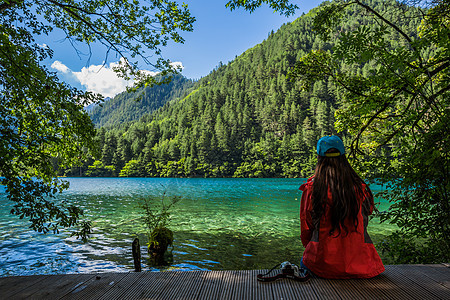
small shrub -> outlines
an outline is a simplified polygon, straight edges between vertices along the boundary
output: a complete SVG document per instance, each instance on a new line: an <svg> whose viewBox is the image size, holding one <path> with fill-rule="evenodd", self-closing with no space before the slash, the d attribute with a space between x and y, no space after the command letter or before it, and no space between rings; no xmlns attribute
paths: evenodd
<svg viewBox="0 0 450 300"><path fill-rule="evenodd" d="M155 198L145 199L143 204L140 205L144 211L144 221L148 230L148 251L150 256L157 265L164 264L164 255L169 246L173 245L173 232L168 228L171 219L169 209L175 204L180 201L181 197L177 196L173 196L167 203L165 202L166 196L166 192L164 192L159 205Z"/></svg>

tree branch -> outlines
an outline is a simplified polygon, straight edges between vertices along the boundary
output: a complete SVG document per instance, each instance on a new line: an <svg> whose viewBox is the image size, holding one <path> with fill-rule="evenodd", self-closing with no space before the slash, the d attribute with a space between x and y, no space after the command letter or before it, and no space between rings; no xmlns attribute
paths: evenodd
<svg viewBox="0 0 450 300"><path fill-rule="evenodd" d="M392 28L407 40L408 43L416 54L418 55L419 59L420 65L422 65L422 61L421 56L419 52L413 44L413 42L411 38L396 25L385 18L376 11L369 6L365 4L358 0L355 0L355 3L361 6L373 14Z"/></svg>
<svg viewBox="0 0 450 300"><path fill-rule="evenodd" d="M0 12L2 12L9 9L14 6L18 5L24 2L24 0L15 1L13 0L7 0L0 4Z"/></svg>
<svg viewBox="0 0 450 300"><path fill-rule="evenodd" d="M355 154L353 153L354 151L358 152L358 147L359 141L361 138L362 134L374 121L378 116L380 114L388 108L391 104L392 99L393 99L404 90L404 86L403 86L395 92L390 98L389 101L385 101L384 105L375 113L359 131L357 135L353 140L351 144L351 148L350 155L351 155Z"/></svg>
<svg viewBox="0 0 450 300"><path fill-rule="evenodd" d="M369 6L365 4L364 4L358 0L355 0L355 3L363 7L368 11L375 15L378 18L387 24L391 27L406 39L413 49L416 51L415 47L413 46L412 45L413 42L409 36L405 33L396 25L391 22L374 10Z"/></svg>

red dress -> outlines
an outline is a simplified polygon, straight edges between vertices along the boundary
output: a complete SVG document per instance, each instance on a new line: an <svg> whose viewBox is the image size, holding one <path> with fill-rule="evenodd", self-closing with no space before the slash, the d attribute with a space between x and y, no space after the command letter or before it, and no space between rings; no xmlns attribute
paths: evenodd
<svg viewBox="0 0 450 300"><path fill-rule="evenodd" d="M313 181L310 177L307 182L300 187L303 192L301 200L300 216L301 222L301 240L305 250L303 254L303 264L315 274L324 278L344 279L349 278L370 278L382 273L385 269L381 260L367 232L368 216L373 212L373 207L370 194L365 189L366 185L363 184L364 195L357 195L360 205L360 210L358 216L358 225L356 231L352 230L354 226L350 220L345 224L349 231L348 235L343 229L340 235L334 234L330 236L329 233L332 227L329 217L330 204L332 200L331 193L328 194L328 201L323 215L320 220L313 220L311 216L312 208L312 189Z"/></svg>

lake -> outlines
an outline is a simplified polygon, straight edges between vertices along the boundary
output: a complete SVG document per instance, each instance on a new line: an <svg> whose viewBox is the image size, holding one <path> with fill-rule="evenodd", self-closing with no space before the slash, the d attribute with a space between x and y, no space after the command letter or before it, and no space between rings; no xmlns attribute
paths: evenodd
<svg viewBox="0 0 450 300"><path fill-rule="evenodd" d="M63 231L59 234L40 234L28 229L28 222L8 213L13 203L7 200L4 193L0 195L0 276L102 272L124 272L134 270L130 245L136 236L141 240L143 270L219 270L242 269L266 269L286 260L299 264L303 248L300 241L299 209L301 194L298 188L306 179L211 179L195 178L189 179L167 178L66 178L70 183L70 188L58 197L76 204L84 209L86 217L93 222L94 232L88 242L84 243ZM167 199L173 196L180 196L182 200L174 205L170 210L172 217L170 228L174 231L173 264L159 269L148 266L146 227L142 219L142 210L139 205L145 197L156 197L160 199L165 192ZM369 225L369 233L375 243L396 229L390 224L379 224L378 219L372 219ZM378 199L380 211L387 209L387 204ZM380 190L380 186L371 186L374 193Z"/></svg>

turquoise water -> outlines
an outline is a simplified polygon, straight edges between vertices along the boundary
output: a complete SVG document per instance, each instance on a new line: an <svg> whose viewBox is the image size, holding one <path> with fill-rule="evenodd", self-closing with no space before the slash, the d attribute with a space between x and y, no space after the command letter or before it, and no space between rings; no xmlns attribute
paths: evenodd
<svg viewBox="0 0 450 300"><path fill-rule="evenodd" d="M303 248L300 241L299 209L301 193L298 189L305 179L181 179L159 178L67 178L71 186L59 198L75 203L84 209L86 217L93 221L94 233L88 242L84 243L65 232L58 234L41 234L31 231L27 222L9 214L12 204L5 198L4 194L0 194L0 276L97 272L109 272L130 271L134 269L130 245L135 237L140 237L143 270L158 270L148 266L146 246L146 229L142 219L142 210L139 205L143 198L151 196L160 198L165 191L166 197L179 196L183 199L170 209L172 214L171 228L174 232L173 263L164 269L199 270L250 269L270 268L283 261L299 262ZM375 242L380 240L395 228L372 219L368 230ZM387 210L387 205L381 201L380 210ZM381 187L371 186L375 193Z"/></svg>

